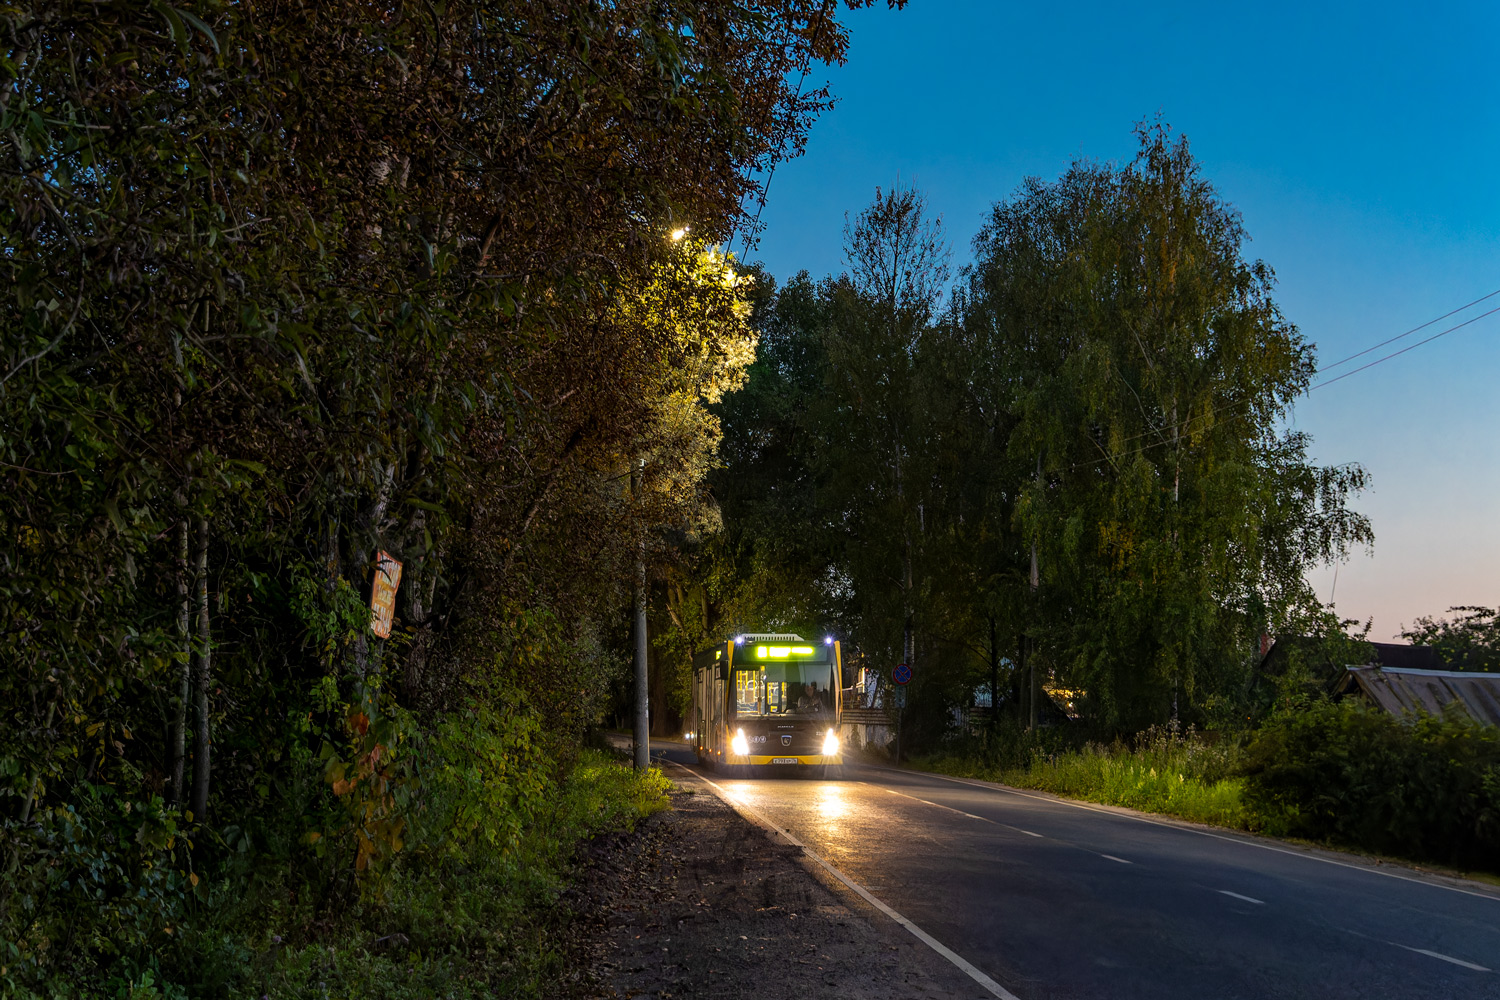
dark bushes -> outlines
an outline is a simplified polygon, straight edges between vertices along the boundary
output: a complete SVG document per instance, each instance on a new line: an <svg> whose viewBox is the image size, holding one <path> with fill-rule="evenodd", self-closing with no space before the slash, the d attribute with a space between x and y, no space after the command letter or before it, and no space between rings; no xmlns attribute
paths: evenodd
<svg viewBox="0 0 1500 1000"><path fill-rule="evenodd" d="M1500 855L1500 732L1460 717L1424 717L1402 721L1354 702L1321 702L1268 719L1247 752L1246 802L1262 819L1265 832L1325 841L1375 852L1493 870Z"/></svg>

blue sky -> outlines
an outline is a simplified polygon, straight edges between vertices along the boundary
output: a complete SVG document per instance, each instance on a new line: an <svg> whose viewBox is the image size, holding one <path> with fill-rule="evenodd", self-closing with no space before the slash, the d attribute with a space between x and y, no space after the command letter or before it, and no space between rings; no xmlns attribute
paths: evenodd
<svg viewBox="0 0 1500 1000"><path fill-rule="evenodd" d="M1133 123L1157 113L1188 138L1209 180L1241 211L1252 241L1245 251L1276 269L1279 304L1328 364L1500 288L1500 80L1494 46L1500 35L1500 3L1207 5L1202 3L1025 5L979 0L912 0L905 11L870 10L847 15L852 41L848 67L812 71L809 86L828 80L841 103L814 127L806 156L781 166L773 178L758 257L781 279L804 267L817 276L842 270L842 222L898 177L925 190L931 210L942 214L960 267L988 210L1029 175L1055 179L1075 157L1123 161L1134 154ZM1439 614L1452 604L1500 604L1500 318L1498 314L1302 399L1291 421L1314 436L1313 457L1322 464L1363 463L1374 485L1355 505L1373 519L1376 547L1333 570L1318 570L1309 579L1345 616L1374 620L1371 639L1388 640L1419 615ZM1469 312L1400 343L1397 348L1473 314Z"/></svg>

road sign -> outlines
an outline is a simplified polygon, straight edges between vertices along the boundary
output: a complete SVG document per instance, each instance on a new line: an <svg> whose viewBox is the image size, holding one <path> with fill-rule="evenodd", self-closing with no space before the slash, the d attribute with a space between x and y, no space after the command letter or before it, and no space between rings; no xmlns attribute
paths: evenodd
<svg viewBox="0 0 1500 1000"><path fill-rule="evenodd" d="M895 684L904 686L910 682L912 678L912 672L910 666L905 663L899 663L893 668L892 675L892 679Z"/></svg>
<svg viewBox="0 0 1500 1000"><path fill-rule="evenodd" d="M372 630L378 637L389 638L394 610L395 599L402 572L402 564L383 550L377 554L375 578L373 583L371 597L372 619Z"/></svg>

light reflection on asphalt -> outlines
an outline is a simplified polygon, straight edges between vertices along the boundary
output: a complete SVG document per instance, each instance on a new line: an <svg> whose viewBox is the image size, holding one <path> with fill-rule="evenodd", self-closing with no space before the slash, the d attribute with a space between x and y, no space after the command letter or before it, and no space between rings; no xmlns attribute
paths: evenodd
<svg viewBox="0 0 1500 1000"><path fill-rule="evenodd" d="M1017 792L879 768L847 766L843 781L790 777L744 779L703 771L729 798L791 834L837 869L1028 1000L1063 996L1156 1000L1205 997L1442 1000L1499 1000L1493 969L1500 969L1500 903L1477 885L1457 894L1397 873L1393 879L1350 860L1319 861L1297 850L1216 831L1200 832Z"/></svg>
<svg viewBox="0 0 1500 1000"><path fill-rule="evenodd" d="M818 789L818 802L820 819L836 831L836 821L845 815L849 808L844 795L844 790L842 786L834 783L825 783Z"/></svg>
<svg viewBox="0 0 1500 1000"><path fill-rule="evenodd" d="M893 820L892 803L876 789L862 781L785 778L755 779L726 779L715 776L728 798L759 813L779 828L788 831L827 859L851 867L849 872L868 873L868 866L886 853L884 847L890 840ZM922 825L918 816L903 817L903 825Z"/></svg>

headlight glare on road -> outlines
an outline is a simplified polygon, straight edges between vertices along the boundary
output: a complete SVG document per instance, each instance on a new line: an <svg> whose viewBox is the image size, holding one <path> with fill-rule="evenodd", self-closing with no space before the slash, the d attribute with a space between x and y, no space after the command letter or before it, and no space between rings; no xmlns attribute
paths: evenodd
<svg viewBox="0 0 1500 1000"><path fill-rule="evenodd" d="M823 745L822 752L824 756L830 756L839 754L840 745L838 736L836 730L831 729L827 732Z"/></svg>
<svg viewBox="0 0 1500 1000"><path fill-rule="evenodd" d="M731 741L731 748L734 753L743 756L749 756L749 745L743 730L741 727Z"/></svg>

